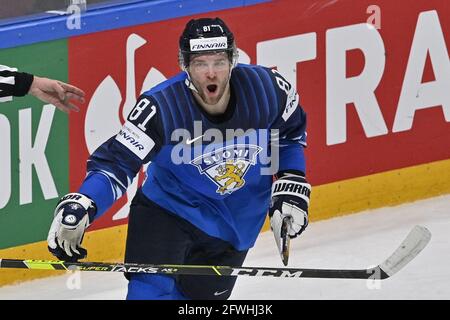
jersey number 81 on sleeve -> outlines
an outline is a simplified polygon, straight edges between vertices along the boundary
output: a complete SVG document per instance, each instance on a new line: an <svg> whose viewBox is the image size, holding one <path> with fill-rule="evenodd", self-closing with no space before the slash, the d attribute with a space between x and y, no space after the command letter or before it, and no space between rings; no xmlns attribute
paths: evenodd
<svg viewBox="0 0 450 320"><path fill-rule="evenodd" d="M151 102L146 98L142 98L136 105L130 113L128 117L128 120L133 121L133 122L138 119L141 115L147 108L147 107ZM156 107L153 105L151 105L150 110L150 112L144 120L143 122L137 123L137 127L139 127L142 131L146 132L146 125L151 118L156 114Z"/></svg>

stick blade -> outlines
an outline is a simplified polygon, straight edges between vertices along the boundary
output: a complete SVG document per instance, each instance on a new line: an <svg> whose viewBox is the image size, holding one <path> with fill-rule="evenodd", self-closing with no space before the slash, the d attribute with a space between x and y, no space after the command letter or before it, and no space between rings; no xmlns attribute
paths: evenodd
<svg viewBox="0 0 450 320"><path fill-rule="evenodd" d="M288 233L288 231L290 223L290 219L291 218L287 217L283 219L283 221L281 235L281 239L282 241L281 246L281 250L280 252L282 261L285 267L286 266L288 265L289 258L290 244L290 237Z"/></svg>
<svg viewBox="0 0 450 320"><path fill-rule="evenodd" d="M392 276L396 273L412 260L426 247L429 242L431 238L431 232L426 228L418 225L413 228L405 239L402 243L393 254L379 266L386 275L385 278Z"/></svg>

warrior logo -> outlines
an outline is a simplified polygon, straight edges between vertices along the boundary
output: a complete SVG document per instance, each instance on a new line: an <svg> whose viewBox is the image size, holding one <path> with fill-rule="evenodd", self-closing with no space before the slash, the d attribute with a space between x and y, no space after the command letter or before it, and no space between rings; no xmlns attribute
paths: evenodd
<svg viewBox="0 0 450 320"><path fill-rule="evenodd" d="M262 149L261 147L254 145L233 145L227 147L221 148L209 153L203 155L191 161L190 164L195 165L198 169L200 173L205 175L219 187L216 191L222 195L231 193L241 188L245 183L244 177L251 165L256 164L256 156Z"/></svg>

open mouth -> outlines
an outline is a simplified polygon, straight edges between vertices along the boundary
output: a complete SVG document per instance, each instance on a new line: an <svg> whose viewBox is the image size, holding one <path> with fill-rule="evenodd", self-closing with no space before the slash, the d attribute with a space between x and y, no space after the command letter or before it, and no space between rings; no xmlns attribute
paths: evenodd
<svg viewBox="0 0 450 320"><path fill-rule="evenodd" d="M215 93L217 89L217 85L213 84L209 85L207 87L208 92L213 93Z"/></svg>

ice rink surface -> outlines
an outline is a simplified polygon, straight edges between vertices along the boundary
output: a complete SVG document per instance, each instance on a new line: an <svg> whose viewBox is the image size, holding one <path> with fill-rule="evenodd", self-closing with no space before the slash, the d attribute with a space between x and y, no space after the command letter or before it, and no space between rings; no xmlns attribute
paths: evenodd
<svg viewBox="0 0 450 320"><path fill-rule="evenodd" d="M361 269L379 264L395 250L415 225L423 225L431 231L432 237L427 247L411 262L391 278L384 280L305 279L258 277L239 277L231 299L237 300L281 300L362 299L366 300L417 299L450 299L450 277L448 271L450 264L450 195L448 195L393 207L388 207L332 219L311 223L302 236L291 241L291 253L289 267L310 268L334 268ZM88 272L83 273L77 272L61 276L31 281L17 285L0 288L0 300L23 299L41 299L120 300L125 298L127 282L122 274L114 273ZM282 267L271 232L266 232L261 234L245 261L244 266Z"/></svg>

